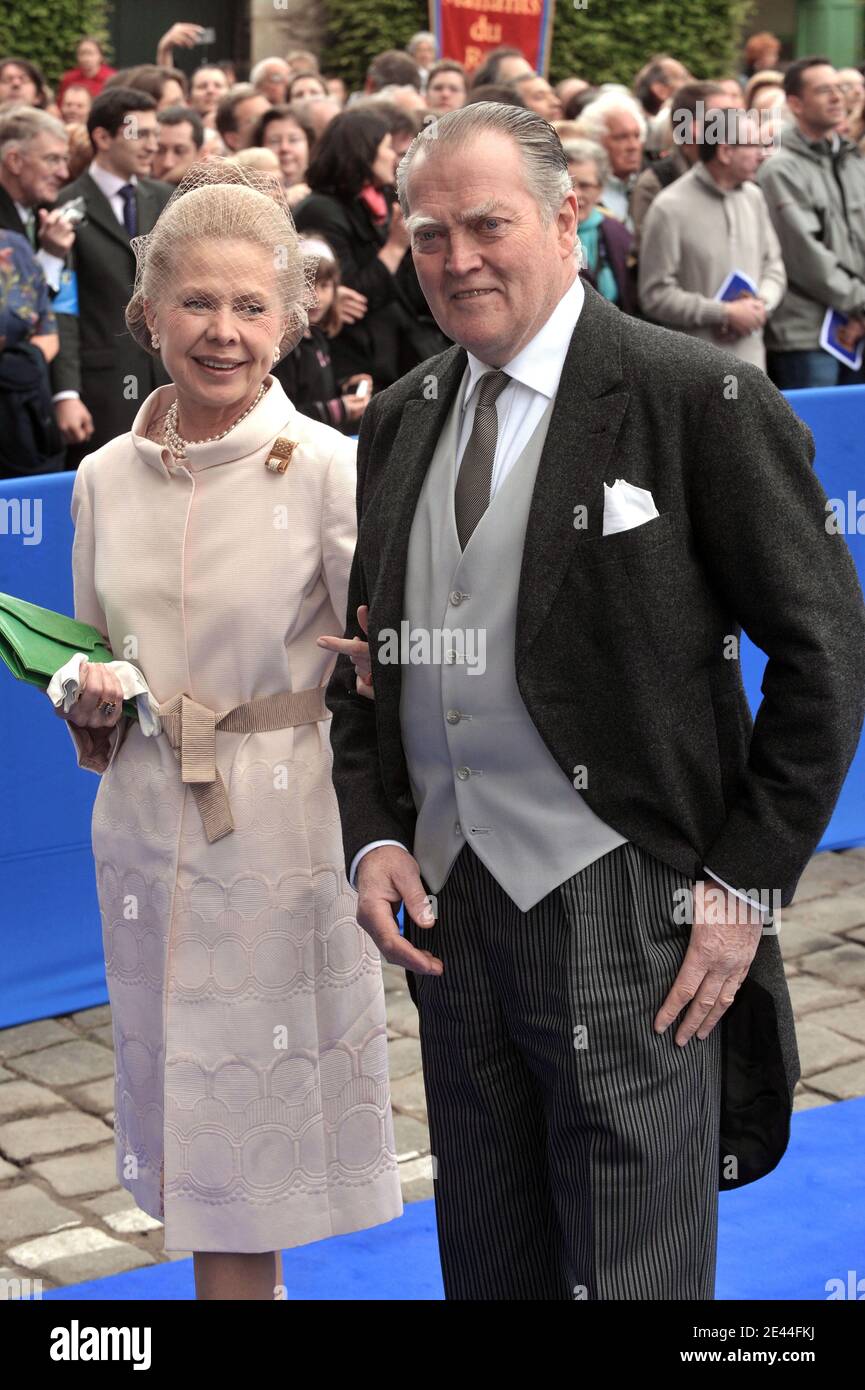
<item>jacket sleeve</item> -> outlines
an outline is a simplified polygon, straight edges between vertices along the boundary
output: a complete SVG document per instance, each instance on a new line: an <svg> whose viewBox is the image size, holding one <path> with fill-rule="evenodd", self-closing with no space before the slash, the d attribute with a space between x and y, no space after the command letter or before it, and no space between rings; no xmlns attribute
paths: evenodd
<svg viewBox="0 0 865 1390"><path fill-rule="evenodd" d="M645 220L654 201L661 189L660 181L650 166L641 172L636 181L632 190L630 210L632 220L634 224L634 244L635 250L639 248Z"/></svg>
<svg viewBox="0 0 865 1390"><path fill-rule="evenodd" d="M817 213L808 200L807 190L801 186L783 165L776 166L770 158L759 170L758 183L766 198L771 218L780 243L789 285L819 303L845 313L861 312L865 303L865 280L842 265L836 254L820 240L821 226Z"/></svg>
<svg viewBox="0 0 865 1390"><path fill-rule="evenodd" d="M53 395L63 391L76 391L80 396L82 387L81 378L79 320L76 315L57 313L56 318L59 337L59 349L50 365L51 386Z"/></svg>
<svg viewBox="0 0 865 1390"><path fill-rule="evenodd" d="M681 259L680 229L681 225L679 210L668 213L663 196L659 195L650 208L643 227L639 258L639 299L643 311L658 323L680 329L721 324L724 318L724 305L710 297L682 288L678 278Z"/></svg>
<svg viewBox="0 0 865 1390"><path fill-rule="evenodd" d="M758 289L759 295L765 303L768 317L775 311L785 295L787 287L787 277L779 241L766 208L762 207L762 228L765 248Z"/></svg>
<svg viewBox="0 0 865 1390"><path fill-rule="evenodd" d="M739 360L732 365L738 382L738 399L726 399L719 379L710 389L694 447L690 515L701 560L729 615L769 657L761 685L763 698L753 726L747 764L726 821L714 842L702 847L703 861L722 879L741 888L780 889L782 907L792 900L795 886L828 823L859 740L865 713L865 604L853 560L843 536L826 524L831 509L812 465L815 451L811 433L760 369Z"/></svg>
<svg viewBox="0 0 865 1390"><path fill-rule="evenodd" d="M326 691L326 704L332 712L331 739L334 758L333 781L340 808L346 871L348 877L355 856L360 849L374 841L387 839L406 844L406 828L390 807L382 780L378 748L375 701L357 693L354 668L349 658L341 655L338 659ZM357 521L359 530L363 517L363 502L376 426L377 398L373 398L362 417L357 454ZM364 637L356 618L358 607L371 601L357 547L355 551L348 582L346 637Z"/></svg>
<svg viewBox="0 0 865 1390"><path fill-rule="evenodd" d="M72 552L74 600L74 617L97 628L109 645L107 622L95 589L95 543L92 486L88 465L90 456L85 456L77 470L71 499L71 514L75 529ZM76 748L78 766L100 774L108 770L126 736L131 720L124 713L117 725L110 729L94 729L78 728L67 720L63 720Z"/></svg>
<svg viewBox="0 0 865 1390"><path fill-rule="evenodd" d="M346 608L351 567L356 545L357 524L356 501L356 443L344 438L339 440L328 466L325 485L321 527L321 545L324 576L331 602L342 630L346 628Z"/></svg>

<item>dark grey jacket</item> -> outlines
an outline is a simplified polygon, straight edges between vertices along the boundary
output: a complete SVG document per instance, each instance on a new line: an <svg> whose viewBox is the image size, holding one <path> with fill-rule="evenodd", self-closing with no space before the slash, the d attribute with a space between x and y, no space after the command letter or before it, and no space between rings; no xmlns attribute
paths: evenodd
<svg viewBox="0 0 865 1390"><path fill-rule="evenodd" d="M735 887L777 890L785 907L827 824L858 742L865 712L865 602L844 537L826 531L826 495L813 471L813 436L761 371L719 349L625 316L586 285L585 302L566 358L532 499L521 569L515 657L518 686L533 721L564 772L587 766L586 802L603 820L664 862L697 879L706 865ZM358 449L359 538L350 581L347 635L361 635L353 615L367 602L376 701L356 695L352 664L341 657L329 685L335 784L342 814L346 865L364 844L383 837L413 844L414 809L400 736L400 666L376 661L379 629L399 627L411 519L434 446L464 368L466 351L454 346L373 398L363 418ZM737 1155L738 1179L719 1182L734 1187L770 1171L786 1148L798 1056L777 937L765 932L749 973L725 1019L723 1153ZM660 516L631 530L603 537L603 486L619 477L651 491ZM761 708L753 728L738 662L724 653L742 627L768 655ZM587 506L587 529L574 527L575 507Z"/></svg>
<svg viewBox="0 0 865 1390"><path fill-rule="evenodd" d="M70 262L77 276L79 315L57 314L61 348L51 365L52 391L76 390L93 416L94 434L77 453L90 452L129 429L143 400L157 387L170 381L159 359L138 345L125 326L124 312L132 292L136 265L129 237L93 178L86 172L59 192L57 207L81 195L85 199L87 219L77 230ZM138 232L142 235L152 230L173 189L163 182L141 178L137 180Z"/></svg>
<svg viewBox="0 0 865 1390"><path fill-rule="evenodd" d="M821 325L828 306L848 314L865 314L865 160L853 143L843 137L834 156L827 141L809 142L794 124L783 128L781 148L762 164L757 175L781 248L788 281L787 293L769 320L764 334L767 349L781 351L818 349Z"/></svg>

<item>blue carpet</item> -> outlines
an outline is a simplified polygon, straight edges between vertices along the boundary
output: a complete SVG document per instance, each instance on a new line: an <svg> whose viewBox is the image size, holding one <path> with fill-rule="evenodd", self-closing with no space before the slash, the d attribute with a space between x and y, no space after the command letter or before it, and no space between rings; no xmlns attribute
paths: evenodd
<svg viewBox="0 0 865 1390"><path fill-rule="evenodd" d="M720 1194L719 1258L716 1297L721 1300L737 1299L826 1300L828 1280L846 1281L851 1270L865 1277L865 1098L796 1113L789 1148L780 1166L765 1178L740 1190ZM290 1300L440 1300L443 1294L438 1258L433 1201L408 1204L402 1217L380 1226L291 1249L283 1253L283 1273ZM194 1298L192 1260L175 1261L46 1293L44 1299L84 1300L188 1300Z"/></svg>

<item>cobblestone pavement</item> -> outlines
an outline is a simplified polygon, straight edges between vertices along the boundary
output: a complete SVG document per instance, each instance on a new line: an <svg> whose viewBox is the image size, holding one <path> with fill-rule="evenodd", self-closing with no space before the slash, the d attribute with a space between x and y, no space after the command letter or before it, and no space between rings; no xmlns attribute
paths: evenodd
<svg viewBox="0 0 865 1390"><path fill-rule="evenodd" d="M0 1278L39 1278L45 1290L185 1256L162 1251L162 1225L142 1212L116 1181L112 1127L113 1083L112 1033L108 1005L0 1031ZM781 939L795 1012L802 1070L795 1108L804 1109L865 1095L865 849L815 854L800 882L794 905L782 915ZM411 1201L432 1196L432 1175L416 1014L401 969L385 965L391 1090L404 1199Z"/></svg>

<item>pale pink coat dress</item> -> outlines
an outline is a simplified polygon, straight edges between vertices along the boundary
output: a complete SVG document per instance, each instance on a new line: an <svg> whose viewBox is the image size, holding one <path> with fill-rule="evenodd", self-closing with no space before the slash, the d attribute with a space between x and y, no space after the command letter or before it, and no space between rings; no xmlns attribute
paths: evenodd
<svg viewBox="0 0 865 1390"><path fill-rule="evenodd" d="M356 896L345 878L337 800L332 786L329 720L262 734L216 733L216 755L236 825L234 832L208 844L197 804L164 733L150 738L126 717L110 737L111 751L94 806L92 835L115 1044L116 1176L142 1209L164 1222L167 1251L264 1252L386 1222L402 1213L387 1071L385 1003L379 951L355 921ZM160 387L142 405L131 431L83 459L73 490L75 616L102 629L116 658L132 658L160 703L181 691L217 712L268 694L325 685L335 660L315 638L344 631L348 576L356 537L354 442L299 413L274 378L255 410L221 441L190 446L185 466L145 436L148 420L165 413L175 387ZM264 462L277 435L299 442L285 474L268 471ZM107 758L83 759L77 737L79 763L100 772Z"/></svg>

